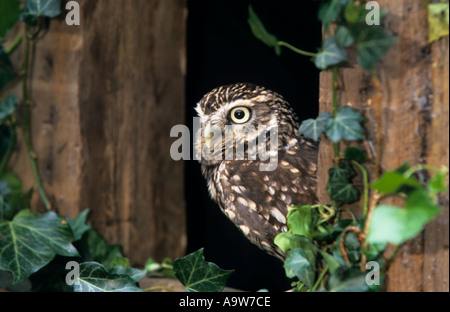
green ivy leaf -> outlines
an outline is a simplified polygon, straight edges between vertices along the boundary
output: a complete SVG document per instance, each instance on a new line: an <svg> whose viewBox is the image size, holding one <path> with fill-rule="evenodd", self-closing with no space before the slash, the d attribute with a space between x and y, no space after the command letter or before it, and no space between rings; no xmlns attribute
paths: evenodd
<svg viewBox="0 0 450 312"><path fill-rule="evenodd" d="M351 28L351 33L355 41L358 53L358 62L361 67L367 70L373 69L376 65L385 55L391 46L396 42L396 38L390 34L380 26L374 25L358 24Z"/></svg>
<svg viewBox="0 0 450 312"><path fill-rule="evenodd" d="M367 158L366 157L366 153L361 149L357 147L352 146L348 146L345 150L344 154L344 158L348 161L355 161L361 164L365 162L366 162Z"/></svg>
<svg viewBox="0 0 450 312"><path fill-rule="evenodd" d="M120 249L120 246L116 244L111 245L107 243L105 239L101 235L91 228L84 232L81 239L77 245L78 249L82 255L83 261L93 261L101 263L108 269L112 268L112 264L117 257L121 257L123 256Z"/></svg>
<svg viewBox="0 0 450 312"><path fill-rule="evenodd" d="M127 275L121 275L110 273L106 270L104 266L95 262L85 262L80 264L80 271L79 277L75 279L73 287L75 292L142 292L143 290L137 287L134 281Z"/></svg>
<svg viewBox="0 0 450 312"><path fill-rule="evenodd" d="M368 243L391 243L399 245L409 239L413 238L420 233L425 225L436 217L440 213L441 208L433 203L427 193L422 189L417 189L408 196L404 210L398 207L387 205L381 205L375 208L370 225L370 230L367 239Z"/></svg>
<svg viewBox="0 0 450 312"><path fill-rule="evenodd" d="M10 92L4 101L0 102L0 121L3 121L14 113L17 107L18 97Z"/></svg>
<svg viewBox="0 0 450 312"><path fill-rule="evenodd" d="M347 27L341 25L336 28L335 35L334 35L337 45L341 48L345 48L353 44L354 43L354 39L351 33Z"/></svg>
<svg viewBox="0 0 450 312"><path fill-rule="evenodd" d="M147 272L147 270L143 269L144 270L119 265L115 265L111 270L110 268L109 273L119 275L125 275L130 277L136 283L146 276Z"/></svg>
<svg viewBox="0 0 450 312"><path fill-rule="evenodd" d="M403 175L409 168L410 170L410 163L411 162L407 161L405 162L400 166L394 170L396 172Z"/></svg>
<svg viewBox="0 0 450 312"><path fill-rule="evenodd" d="M328 280L328 286L330 292L365 292L369 290L369 287L366 282L366 273L362 272L358 270L344 268L340 268L331 274Z"/></svg>
<svg viewBox="0 0 450 312"><path fill-rule="evenodd" d="M14 26L17 21L19 17L20 9L20 2L16 0L0 0L0 38L5 37L8 31Z"/></svg>
<svg viewBox="0 0 450 312"><path fill-rule="evenodd" d="M340 266L339 262L331 255L326 252L319 250L320 255L322 256L323 260L328 267L331 273L335 272Z"/></svg>
<svg viewBox="0 0 450 312"><path fill-rule="evenodd" d="M204 261L203 248L195 252L188 255L183 258L176 259L173 264L173 268L175 275L186 288L187 291L198 292L219 292L223 290L230 275L234 271L228 270L223 270L213 263Z"/></svg>
<svg viewBox="0 0 450 312"><path fill-rule="evenodd" d="M360 21L361 21L362 17L365 16L365 8L362 6L352 2L350 2L345 6L344 13L344 17L347 22L351 24L354 24Z"/></svg>
<svg viewBox="0 0 450 312"><path fill-rule="evenodd" d="M330 197L331 200L336 201L342 203L351 203L357 201L359 198L359 191L352 185L351 181L356 174L350 164L346 161L341 161L338 167L334 166L329 169L329 177L326 188L327 193Z"/></svg>
<svg viewBox="0 0 450 312"><path fill-rule="evenodd" d="M433 176L428 183L428 187L429 191L432 196L439 193L448 191L447 190L446 182L446 178L448 173L448 169L444 168Z"/></svg>
<svg viewBox="0 0 450 312"><path fill-rule="evenodd" d="M70 228L65 220L51 212L38 216L33 215L30 211L26 210L21 212L11 221L5 221L0 223L0 269L12 272L14 276L14 283L18 283L24 280L50 262L56 255L69 256L78 256L78 252L71 243L73 237Z"/></svg>
<svg viewBox="0 0 450 312"><path fill-rule="evenodd" d="M315 64L318 69L323 70L327 69L332 66L347 61L347 56L345 50L338 46L334 37L329 37L324 40L322 51L315 56Z"/></svg>
<svg viewBox="0 0 450 312"><path fill-rule="evenodd" d="M264 43L268 46L274 48L276 55L281 55L281 49L278 43L278 38L268 32L265 28L263 24L257 15L250 4L248 8L249 14L248 22L251 28L253 35Z"/></svg>
<svg viewBox="0 0 450 312"><path fill-rule="evenodd" d="M300 247L301 243L301 236L295 235L290 232L282 232L277 235L274 240L274 244L278 246L283 252Z"/></svg>
<svg viewBox="0 0 450 312"><path fill-rule="evenodd" d="M37 18L42 16L46 17L53 18L61 14L61 0L27 0L25 6L20 15L20 19L27 23L29 25L34 27L37 23Z"/></svg>
<svg viewBox="0 0 450 312"><path fill-rule="evenodd" d="M4 51L4 48L2 44L0 44L0 89L1 89L7 84L17 77L14 70L14 66L13 66L8 54Z"/></svg>
<svg viewBox="0 0 450 312"><path fill-rule="evenodd" d="M327 183L327 193L330 197L331 200L336 201L342 203L351 203L355 202L359 200L359 192L351 183L347 181L342 180L340 181L336 181L332 183Z"/></svg>
<svg viewBox="0 0 450 312"><path fill-rule="evenodd" d="M382 194L393 194L397 192L405 187L416 188L421 188L422 186L420 181L413 177L405 177L401 174L396 171L388 171L384 172L382 176L371 184L371 187L377 191Z"/></svg>
<svg viewBox="0 0 450 312"><path fill-rule="evenodd" d="M428 4L428 13L429 35L429 43L433 42L441 38L449 35L449 2L445 3L432 3Z"/></svg>
<svg viewBox="0 0 450 312"><path fill-rule="evenodd" d="M296 207L289 211L287 218L287 225L292 234L301 236L310 237L313 229L313 213L316 211L308 205L304 205L306 206ZM286 250L281 249L284 251Z"/></svg>
<svg viewBox="0 0 450 312"><path fill-rule="evenodd" d="M297 277L299 281L306 285L307 287L312 288L314 284L316 274L315 270L316 262L316 254L314 246L308 239L304 238L300 248L296 248L289 251L286 257L284 265L286 275L288 278L292 278Z"/></svg>
<svg viewBox="0 0 450 312"><path fill-rule="evenodd" d="M332 183L340 181L348 181L354 177L355 177L356 173L355 172L349 163L345 161L341 161L338 166L334 166L330 168L328 172L329 176L329 181Z"/></svg>
<svg viewBox="0 0 450 312"><path fill-rule="evenodd" d="M303 121L299 129L299 135L304 135L304 136L312 139L317 142L318 141L320 136L324 130L326 125L328 124L329 120L333 118L331 114L327 112L323 112L315 119L310 119Z"/></svg>
<svg viewBox="0 0 450 312"><path fill-rule="evenodd" d="M318 18L322 23L325 27L326 30L328 30L329 26L333 21L337 19L341 12L345 4L343 2L345 1L339 0L325 0L327 1L322 1L319 7L318 14Z"/></svg>
<svg viewBox="0 0 450 312"><path fill-rule="evenodd" d="M89 209L86 209L80 213L76 218L72 220L68 218L66 218L66 220L70 226L74 235L74 240L77 241L81 239L82 235L86 232L91 229L91 227L86 221L87 216L89 212Z"/></svg>
<svg viewBox="0 0 450 312"><path fill-rule="evenodd" d="M343 139L348 140L358 140L364 138L364 130L360 124L360 122L364 120L363 116L358 112L351 108L347 106L340 106L337 111L335 118L330 120L325 129L326 134L330 140L336 143Z"/></svg>

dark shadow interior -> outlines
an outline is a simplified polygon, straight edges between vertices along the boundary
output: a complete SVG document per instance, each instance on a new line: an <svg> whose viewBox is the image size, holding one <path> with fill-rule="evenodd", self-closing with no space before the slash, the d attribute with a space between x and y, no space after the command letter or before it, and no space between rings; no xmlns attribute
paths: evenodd
<svg viewBox="0 0 450 312"><path fill-rule="evenodd" d="M190 0L187 5L189 10L187 48L186 123L192 130L192 118L196 115L194 107L204 94L217 86L239 82L252 82L276 91L285 97L302 120L316 117L318 112L319 72L309 58L283 48L281 56L276 55L273 48L268 47L254 37L247 22L248 16L248 5L251 4L269 32L301 49L315 52L321 43L321 26L317 19L317 1L298 1L200 0ZM240 289L253 291L265 288L271 291L280 291L289 288L290 282L285 276L282 262L275 258L266 254L247 240L224 215L210 198L197 161L185 161L186 171L185 179L188 221L188 254L204 246L206 260L213 262L225 269L235 269L229 280L228 286Z"/></svg>

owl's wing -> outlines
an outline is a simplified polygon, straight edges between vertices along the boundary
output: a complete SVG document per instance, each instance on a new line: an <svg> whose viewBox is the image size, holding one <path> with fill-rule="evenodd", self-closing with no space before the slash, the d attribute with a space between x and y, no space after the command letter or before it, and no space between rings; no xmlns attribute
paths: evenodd
<svg viewBox="0 0 450 312"><path fill-rule="evenodd" d="M216 176L219 182L218 202L224 212L241 230L250 240L270 253L283 259L284 255L273 242L277 234L287 230L286 221L286 214L292 205L317 204L316 191L316 161L317 153L315 144L296 144L288 150L280 150L277 169L270 171L260 171L260 163L256 161L224 161L220 166Z"/></svg>

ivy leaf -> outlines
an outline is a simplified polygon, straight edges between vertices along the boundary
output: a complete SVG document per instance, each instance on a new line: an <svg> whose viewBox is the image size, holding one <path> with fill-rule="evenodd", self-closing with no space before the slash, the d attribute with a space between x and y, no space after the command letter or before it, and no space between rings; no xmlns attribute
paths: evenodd
<svg viewBox="0 0 450 312"><path fill-rule="evenodd" d="M326 252L319 250L319 252L321 255L323 259L323 260L328 267L331 273L335 272L340 266L339 262L331 255Z"/></svg>
<svg viewBox="0 0 450 312"><path fill-rule="evenodd" d="M0 121L4 121L7 117L11 116L15 111L17 107L18 98L15 94L10 93L3 102L0 102Z"/></svg>
<svg viewBox="0 0 450 312"><path fill-rule="evenodd" d="M105 240L101 235L91 228L82 235L82 239L78 242L77 247L80 252L82 256L83 261L93 261L101 263L108 269L111 268L113 263L117 257L121 257L123 256L120 249L120 246L116 244L110 245Z"/></svg>
<svg viewBox="0 0 450 312"><path fill-rule="evenodd" d="M344 1L340 0L325 0L327 1L322 1L319 7L318 15L318 19L320 20L327 30L328 30L329 26L333 21L337 19L341 12L345 3Z"/></svg>
<svg viewBox="0 0 450 312"><path fill-rule="evenodd" d="M364 24L362 25L358 24L351 28L351 33L355 41L358 53L358 62L361 67L367 70L373 69L376 65L385 55L391 46L396 42L396 38L390 34L380 26L376 25L368 25Z"/></svg>
<svg viewBox="0 0 450 312"><path fill-rule="evenodd" d="M365 292L369 290L366 280L366 273L358 270L353 270L344 268L340 268L332 273L329 278L328 282L329 292Z"/></svg>
<svg viewBox="0 0 450 312"><path fill-rule="evenodd" d="M311 237L311 232L313 228L313 216L314 210L308 205L304 205L306 206L297 207L290 210L287 216L287 225L292 234L297 235L308 237Z"/></svg>
<svg viewBox="0 0 450 312"><path fill-rule="evenodd" d="M116 266L115 266L111 269L108 271L112 274L121 275L125 275L130 277L136 283L146 276L147 272L147 270L143 269L144 270L129 267L125 267L120 265Z"/></svg>
<svg viewBox="0 0 450 312"><path fill-rule="evenodd" d="M304 136L312 139L317 142L318 141L320 136L324 130L326 125L328 124L329 120L333 118L331 114L327 112L323 112L323 113L319 115L316 119L310 119L303 121L298 131L300 136L301 135L305 135Z"/></svg>
<svg viewBox="0 0 450 312"><path fill-rule="evenodd" d="M428 187L429 191L432 196L439 193L448 191L447 190L446 181L446 177L448 172L448 168L444 168L433 176L428 183Z"/></svg>
<svg viewBox="0 0 450 312"><path fill-rule="evenodd" d="M396 171L387 171L377 180L372 183L371 187L377 191L382 194L392 194L396 193L400 190L405 187L418 188L423 187L420 181L413 177L405 177L401 174Z"/></svg>
<svg viewBox="0 0 450 312"><path fill-rule="evenodd" d="M87 231L91 229L90 225L86 223L86 218L89 212L89 209L85 209L84 211L79 214L76 218L72 220L68 218L66 218L66 220L70 226L74 235L74 240L76 241L80 240L83 234Z"/></svg>
<svg viewBox="0 0 450 312"><path fill-rule="evenodd" d="M204 261L203 248L182 258L176 259L173 264L173 268L175 275L186 288L187 291L196 292L220 292L225 286L229 276L234 271L228 270L223 270L213 263Z"/></svg>
<svg viewBox="0 0 450 312"><path fill-rule="evenodd" d="M391 243L399 245L409 239L413 238L420 233L425 225L436 217L440 213L441 208L433 203L424 189L417 189L407 197L404 210L398 207L387 205L381 205L375 208L370 225L370 230L367 239L368 243Z"/></svg>
<svg viewBox="0 0 450 312"><path fill-rule="evenodd" d="M347 56L345 50L338 46L334 37L329 37L324 40L322 51L315 56L315 63L316 67L323 70L327 69L332 66L343 62L347 60Z"/></svg>
<svg viewBox="0 0 450 312"><path fill-rule="evenodd" d="M338 167L334 166L329 169L329 177L326 188L327 193L330 197L331 200L336 201L342 203L351 203L357 201L359 198L359 191L352 185L351 180L356 174L349 163L346 161L341 161Z"/></svg>
<svg viewBox="0 0 450 312"><path fill-rule="evenodd" d="M330 197L331 200L336 201L342 203L351 203L355 202L359 200L359 192L350 182L343 180L339 180L341 181L336 181L332 183L327 183L327 193Z"/></svg>
<svg viewBox="0 0 450 312"><path fill-rule="evenodd" d="M77 292L142 292L143 290L137 287L134 281L128 275L119 275L108 272L103 265L95 262L85 262L80 264L79 276L74 281L74 291Z"/></svg>
<svg viewBox="0 0 450 312"><path fill-rule="evenodd" d="M33 215L30 210L25 210L16 215L12 221L5 221L0 223L0 269L12 272L14 276L14 283L19 283L49 263L56 255L69 256L79 256L78 252L71 243L73 239L72 233L66 221L53 212L49 212L45 214L38 216Z"/></svg>
<svg viewBox="0 0 450 312"><path fill-rule="evenodd" d="M329 176L329 181L332 183L340 181L348 181L353 178L356 174L355 172L348 162L344 161L341 161L338 167L334 166L330 168L328 172Z"/></svg>
<svg viewBox="0 0 450 312"><path fill-rule="evenodd" d="M449 2L445 3L432 3L428 4L428 13L429 35L429 43L433 42L441 38L449 35Z"/></svg>
<svg viewBox="0 0 450 312"><path fill-rule="evenodd" d="M61 0L27 0L25 6L20 15L20 19L27 23L29 25L34 27L37 23L37 18L42 16L52 18L57 16L61 14Z"/></svg>
<svg viewBox="0 0 450 312"><path fill-rule="evenodd" d="M248 8L249 14L248 22L251 28L253 35L267 45L267 46L275 48L275 52L278 57L281 53L281 49L278 43L278 38L268 32L265 28L263 24L257 15L250 4Z"/></svg>
<svg viewBox="0 0 450 312"><path fill-rule="evenodd" d="M340 25L336 29L334 37L337 44L340 48L345 48L349 46L354 43L354 39L350 31L347 27Z"/></svg>
<svg viewBox="0 0 450 312"><path fill-rule="evenodd" d="M361 21L363 16L365 17L365 13L367 13L364 7L355 3L352 2L347 4L344 10L344 17L347 22L351 24L354 24L360 21Z"/></svg>
<svg viewBox="0 0 450 312"><path fill-rule="evenodd" d="M283 252L287 252L289 250L297 248L301 246L301 244L302 236L296 235L290 232L282 232L277 235L274 240L274 244L278 246Z"/></svg>
<svg viewBox="0 0 450 312"><path fill-rule="evenodd" d="M14 26L18 19L20 11L20 2L16 0L0 0L0 38L5 37L10 28Z"/></svg>
<svg viewBox="0 0 450 312"><path fill-rule="evenodd" d="M330 120L327 125L325 129L326 134L330 140L336 143L343 139L350 140L356 140L364 138L364 130L360 124L360 122L364 120L363 116L358 112L351 108L347 106L340 106L337 111L335 118Z"/></svg>
<svg viewBox="0 0 450 312"><path fill-rule="evenodd" d="M304 284L309 288L312 288L314 284L316 272L315 273L316 253L314 247L311 242L307 239L303 237L302 243L300 248L296 248L289 251L286 257L284 265L286 275L288 278L292 278L296 277Z"/></svg>
<svg viewBox="0 0 450 312"><path fill-rule="evenodd" d="M344 158L348 161L355 161L361 164L362 163L366 162L367 158L366 157L366 153L361 149L357 147L352 146L348 146L345 150L344 154Z"/></svg>
<svg viewBox="0 0 450 312"><path fill-rule="evenodd" d="M0 88L1 90L4 86L17 77L15 73L14 68L8 54L4 51L4 48L2 44L0 44Z"/></svg>

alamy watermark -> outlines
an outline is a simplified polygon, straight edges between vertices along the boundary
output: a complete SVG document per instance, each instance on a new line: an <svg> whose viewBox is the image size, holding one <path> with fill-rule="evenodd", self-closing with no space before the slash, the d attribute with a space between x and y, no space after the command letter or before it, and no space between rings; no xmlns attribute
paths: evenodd
<svg viewBox="0 0 450 312"><path fill-rule="evenodd" d="M366 15L366 16L365 20L367 25L380 25L380 6L378 2L376 1L370 1L366 3L365 8L365 9L369 11Z"/></svg>
<svg viewBox="0 0 450 312"><path fill-rule="evenodd" d="M80 267L78 262L74 261L70 261L66 263L65 269L70 271L66 274L65 281L65 283L69 286L79 286L80 284L79 278L80 276Z"/></svg>
<svg viewBox="0 0 450 312"><path fill-rule="evenodd" d="M226 125L223 129L218 127L207 125L202 125L199 117L193 117L193 128L192 149L191 146L191 134L188 127L184 125L177 125L173 127L170 132L171 137L179 138L173 142L170 149L170 154L173 160L191 160L191 148L193 151L192 160L204 160L214 162L224 160L260 160L259 170L264 171L272 171L276 169L278 165L278 127L274 126L269 127L262 125L255 126L251 125Z"/></svg>
<svg viewBox="0 0 450 312"><path fill-rule="evenodd" d="M66 16L65 21L67 25L72 26L74 25L79 26L80 24L80 6L78 2L76 1L70 1L66 3L65 9L70 11L66 14Z"/></svg>

